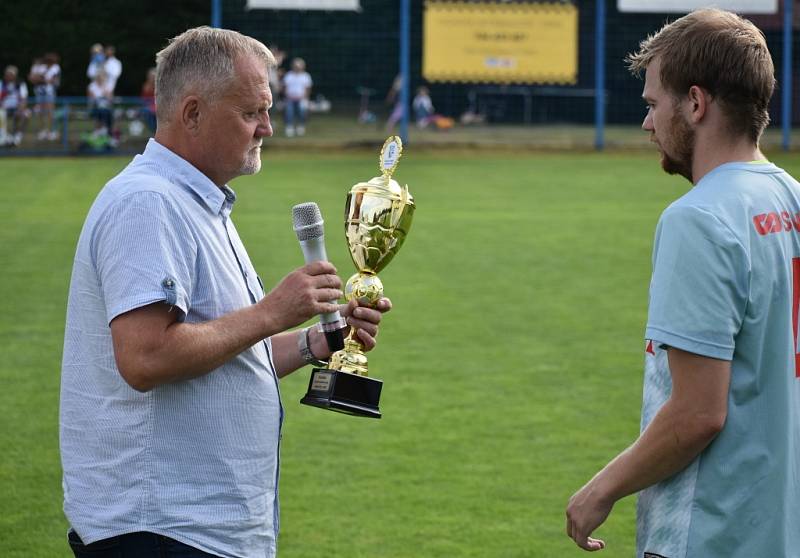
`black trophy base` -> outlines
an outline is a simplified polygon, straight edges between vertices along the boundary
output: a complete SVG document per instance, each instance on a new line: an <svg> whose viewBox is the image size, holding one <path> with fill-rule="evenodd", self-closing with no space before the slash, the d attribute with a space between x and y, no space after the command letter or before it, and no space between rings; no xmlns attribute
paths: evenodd
<svg viewBox="0 0 800 558"><path fill-rule="evenodd" d="M335 370L314 368L312 372L307 393L300 402L304 404L352 415L373 418L382 418L379 409L379 400L383 381L372 378Z"/></svg>

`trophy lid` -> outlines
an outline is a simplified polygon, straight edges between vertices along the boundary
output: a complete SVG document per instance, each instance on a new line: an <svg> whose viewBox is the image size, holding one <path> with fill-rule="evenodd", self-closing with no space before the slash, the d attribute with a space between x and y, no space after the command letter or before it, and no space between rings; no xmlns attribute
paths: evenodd
<svg viewBox="0 0 800 558"><path fill-rule="evenodd" d="M402 153L402 142L398 136L392 136L386 140L381 151L380 164L381 175L374 177L368 181L355 184L351 189L347 198L345 209L345 228L348 244L354 263L360 272L377 273L389 263L401 246L411 224L415 207L414 201L406 186L402 186L392 177Z"/></svg>
<svg viewBox="0 0 800 558"><path fill-rule="evenodd" d="M392 176L397 167L403 151L402 139L398 136L390 136L384 143L380 153L379 168L381 175L374 177L367 182L360 182L351 187L351 194L358 192L374 195L399 201L403 205L414 205L413 197L408 190L407 186L401 186Z"/></svg>

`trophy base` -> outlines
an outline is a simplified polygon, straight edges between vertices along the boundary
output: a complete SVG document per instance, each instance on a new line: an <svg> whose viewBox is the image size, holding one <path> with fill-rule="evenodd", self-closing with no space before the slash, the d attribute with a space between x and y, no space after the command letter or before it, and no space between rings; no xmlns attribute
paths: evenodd
<svg viewBox="0 0 800 558"><path fill-rule="evenodd" d="M382 381L372 378L335 370L314 368L312 372L307 393L300 402L304 404L352 415L373 418L382 418L378 407L382 385Z"/></svg>

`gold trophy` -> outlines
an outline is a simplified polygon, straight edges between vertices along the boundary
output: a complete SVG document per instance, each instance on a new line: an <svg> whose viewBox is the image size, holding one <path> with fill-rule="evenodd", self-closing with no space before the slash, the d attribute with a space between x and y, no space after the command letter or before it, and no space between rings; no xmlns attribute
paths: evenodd
<svg viewBox="0 0 800 558"><path fill-rule="evenodd" d="M402 141L397 135L385 140L380 156L381 175L353 186L347 196L345 210L345 233L351 256L358 271L345 284L345 297L349 301L355 298L363 305L374 306L383 295L383 285L377 275L391 261L402 245L411 225L415 205L406 185L401 187L392 177L402 153ZM307 393L301 403L359 416L380 418L379 403L382 381L368 376L367 358L354 328L346 339L344 348L332 355L327 369L313 369Z"/></svg>

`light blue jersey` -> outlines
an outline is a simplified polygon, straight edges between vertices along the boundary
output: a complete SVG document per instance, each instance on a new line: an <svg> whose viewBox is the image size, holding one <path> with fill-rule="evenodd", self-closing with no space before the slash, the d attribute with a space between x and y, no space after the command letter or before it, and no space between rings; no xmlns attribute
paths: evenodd
<svg viewBox="0 0 800 558"><path fill-rule="evenodd" d="M798 305L800 298L800 184L773 164L731 163L715 168L690 191L664 211L656 231L648 318L642 430L647 426L670 395L672 385L665 348L670 346L701 355L733 362L727 420L721 433L688 467L676 475L641 492L638 500L637 557L658 556L673 558L800 558L800 360L797 355Z"/></svg>

